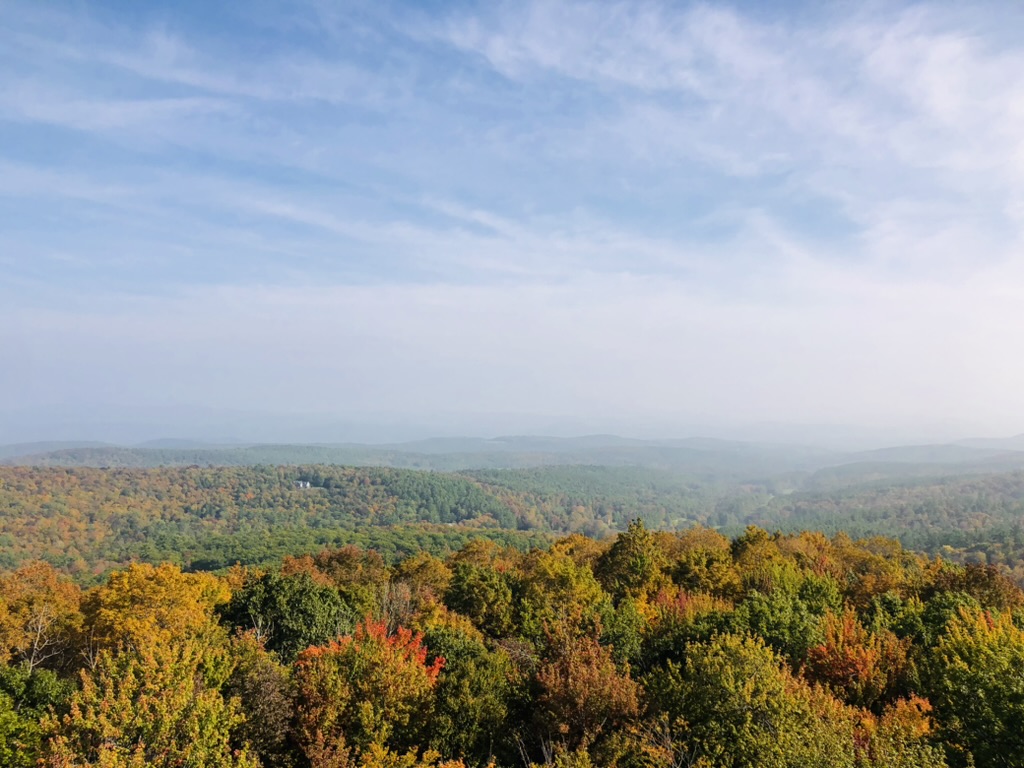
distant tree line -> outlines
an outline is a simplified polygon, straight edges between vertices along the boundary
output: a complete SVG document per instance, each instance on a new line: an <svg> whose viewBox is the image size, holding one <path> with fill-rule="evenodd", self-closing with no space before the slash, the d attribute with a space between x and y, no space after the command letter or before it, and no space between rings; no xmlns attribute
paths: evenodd
<svg viewBox="0 0 1024 768"><path fill-rule="evenodd" d="M905 546L959 562L996 565L1024 584L1024 473L878 481L814 491L792 491L782 479L736 483L716 478L677 475L645 467L551 467L454 473L316 465L304 467L194 467L127 469L0 467L0 567L13 568L25 560L42 559L86 582L133 561L172 562L187 570L220 570L236 563L256 565L319 549L355 544L380 551L389 562L421 549L442 555L463 545L470 536L483 535L523 549L557 535L577 532L600 539L617 533L638 517L651 529L680 529L700 525L738 536L748 524L779 531L820 530L830 535L844 531L855 537L882 535L898 538Z"/></svg>

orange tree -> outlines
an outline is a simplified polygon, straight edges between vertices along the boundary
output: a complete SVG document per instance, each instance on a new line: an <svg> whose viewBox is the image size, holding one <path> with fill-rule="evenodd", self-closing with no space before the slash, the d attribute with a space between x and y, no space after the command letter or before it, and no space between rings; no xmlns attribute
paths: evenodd
<svg viewBox="0 0 1024 768"><path fill-rule="evenodd" d="M298 737L314 768L348 765L352 753L365 754L373 746L389 749L407 749L416 746L432 707L432 694L445 659L439 657L429 664L421 635L402 628L390 635L384 623L367 620L356 627L355 633L323 646L309 648L297 657L294 674L298 701Z"/></svg>
<svg viewBox="0 0 1024 768"><path fill-rule="evenodd" d="M628 669L620 672L613 659L611 649L601 645L596 637L574 635L560 630L551 637L549 658L542 663L537 673L538 694L536 715L543 739L560 743L571 750L587 747L609 732L629 722L638 715L640 686L630 678Z"/></svg>

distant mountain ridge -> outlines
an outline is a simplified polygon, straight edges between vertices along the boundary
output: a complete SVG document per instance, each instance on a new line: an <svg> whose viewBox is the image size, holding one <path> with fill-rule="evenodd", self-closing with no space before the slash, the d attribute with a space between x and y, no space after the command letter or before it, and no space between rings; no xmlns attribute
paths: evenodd
<svg viewBox="0 0 1024 768"><path fill-rule="evenodd" d="M58 451L102 447L114 447L110 444L96 441L40 441L42 442L20 443L0 445L0 462L9 459L18 459L35 456L44 456Z"/></svg>
<svg viewBox="0 0 1024 768"><path fill-rule="evenodd" d="M905 445L858 452L839 452L810 446L735 441L701 437L661 440L650 440L599 434L569 438L512 434L493 438L449 437L388 444L333 443L315 444L214 444L184 439L161 439L130 447L99 443L40 443L0 446L0 463L8 465L70 467L116 467L131 468L187 466L324 465L370 466L448 471L578 465L618 467L644 467L707 479L739 482L786 476L830 483L878 478L917 477L1004 471L1024 467L1024 451L1010 446L1024 445L1024 436L1002 439L976 439L943 444Z"/></svg>
<svg viewBox="0 0 1024 768"><path fill-rule="evenodd" d="M1006 438L976 438L957 441L955 444L972 448L999 450L1024 451L1024 433Z"/></svg>
<svg viewBox="0 0 1024 768"><path fill-rule="evenodd" d="M858 461L901 463L925 463L952 464L969 463L1013 456L1017 454L1024 456L1024 451L997 447L971 446L953 443L947 444L896 446L887 448L859 452L846 455L847 463Z"/></svg>

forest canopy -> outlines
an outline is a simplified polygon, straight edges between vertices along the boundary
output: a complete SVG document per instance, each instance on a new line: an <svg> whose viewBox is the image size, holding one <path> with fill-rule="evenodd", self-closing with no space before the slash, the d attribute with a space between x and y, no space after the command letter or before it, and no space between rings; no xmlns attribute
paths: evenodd
<svg viewBox="0 0 1024 768"><path fill-rule="evenodd" d="M636 519L618 536L600 541L575 534L526 551L477 537L441 558L422 551L387 562L380 552L351 545L284 559L271 567L235 567L220 575L183 572L176 564L131 564L86 590L49 564L33 560L0 575L0 763L15 768L34 766L212 766L297 768L471 766L830 766L866 768L1024 765L1024 678L1024 592L993 565L960 565L908 551L893 539L773 533L752 526L732 540L706 527L658 533Z"/></svg>
<svg viewBox="0 0 1024 768"><path fill-rule="evenodd" d="M786 479L734 482L716 476L689 477L647 467L568 466L447 473L397 469L316 465L289 467L191 467L127 469L0 467L0 567L14 568L26 560L43 559L85 583L132 562L173 562L187 570L218 570L238 563L258 565L325 548L354 544L378 550L389 562L422 550L443 556L478 535L524 549L572 532L602 538L624 530L631 519L640 518L651 529L677 530L700 525L733 537L752 524L771 530L845 532L856 537L882 535L897 538L907 547L963 562L998 565L1024 580L1024 473L888 480L796 491Z"/></svg>

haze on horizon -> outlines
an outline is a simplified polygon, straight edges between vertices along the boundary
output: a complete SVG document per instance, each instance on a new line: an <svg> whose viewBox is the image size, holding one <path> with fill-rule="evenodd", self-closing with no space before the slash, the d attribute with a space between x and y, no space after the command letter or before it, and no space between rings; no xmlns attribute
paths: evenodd
<svg viewBox="0 0 1024 768"><path fill-rule="evenodd" d="M5 2L0 39L0 441L232 436L269 440L368 439L356 426L384 425L378 436L519 432L679 434L691 430L757 438L758 425L791 425L810 434L831 424L910 440L1024 433L1024 5L1001 3L597 3L543 0L521 2L146 4Z"/></svg>

